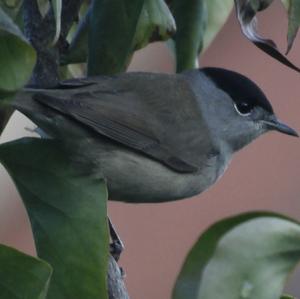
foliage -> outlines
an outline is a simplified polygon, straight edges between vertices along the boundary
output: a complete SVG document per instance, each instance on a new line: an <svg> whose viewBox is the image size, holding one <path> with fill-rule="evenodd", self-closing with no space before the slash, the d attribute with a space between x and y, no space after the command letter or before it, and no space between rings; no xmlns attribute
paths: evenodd
<svg viewBox="0 0 300 299"><path fill-rule="evenodd" d="M38 65L34 68L37 56L39 60L50 59L57 68L74 63L87 63L87 75L109 75L125 71L135 51L155 41L168 41L175 55L176 71L198 67L199 53L203 53L224 24L235 3L238 18L243 32L255 45L287 66L299 71L277 48L274 42L259 36L255 29L256 13L268 8L273 0L198 0L192 1L170 0L120 0L112 1L104 0L82 1L72 18L70 10L78 0L61 1L31 0L32 6L24 6L29 0L3 0L0 4L0 104L7 103L11 96L30 81L31 75L38 76L39 69ZM56 140L27 138L0 145L0 161L6 168L16 184L28 213L34 236L38 258L30 257L6 246L0 245L0 298L60 299L79 298L107 298L108 239L106 202L107 194L104 179L78 171L78 159ZM253 213L235 217L216 223L201 236L190 252L179 275L173 294L174 299L230 298L268 299L279 298L287 275L299 260L300 227L297 222L278 215L263 213ZM32 16L33 20L53 27L50 42L41 49L38 42L25 39L36 35L23 17L29 8L34 10L36 4L39 13ZM289 19L287 53L291 48L300 24L299 0L282 0L287 10ZM7 107L0 107L0 123L3 128L11 113ZM291 297L282 294L282 299Z"/></svg>
<svg viewBox="0 0 300 299"><path fill-rule="evenodd" d="M230 299L239 298L256 298L271 299L280 298L287 276L300 259L300 224L283 216L269 213L250 213L223 220L215 224L202 234L188 255L175 285L173 299L182 299L186 298L193 299L216 298Z"/></svg>

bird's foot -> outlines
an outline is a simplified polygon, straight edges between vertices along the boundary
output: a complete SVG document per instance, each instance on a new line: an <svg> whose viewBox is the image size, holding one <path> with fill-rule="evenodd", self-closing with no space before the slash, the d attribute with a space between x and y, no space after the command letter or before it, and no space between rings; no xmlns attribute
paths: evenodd
<svg viewBox="0 0 300 299"><path fill-rule="evenodd" d="M111 239L110 249L110 253L114 258L117 262L120 258L120 256L124 249L124 245L122 241L116 231L109 218L108 217L110 235ZM120 269L122 273L123 276L123 271L120 267Z"/></svg>

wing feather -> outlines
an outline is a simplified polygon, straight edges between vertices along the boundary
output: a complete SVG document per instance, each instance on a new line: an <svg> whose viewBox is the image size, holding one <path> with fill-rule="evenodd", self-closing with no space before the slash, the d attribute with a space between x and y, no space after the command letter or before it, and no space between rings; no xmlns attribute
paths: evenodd
<svg viewBox="0 0 300 299"><path fill-rule="evenodd" d="M178 172L185 173L197 172L197 167L185 161L181 158L171 153L169 149L161 143L161 140L154 135L153 131L149 126L145 120L137 117L137 113L133 113L124 109L118 109L118 105L112 105L110 102L100 101L94 98L96 94L90 93L81 93L78 99L75 93L72 98L65 97L60 97L41 92L34 94L33 98L40 103L67 115L88 127L98 133L110 139L120 143L130 148L140 152L162 163L168 167ZM106 96L112 97L116 97L116 94L110 92L105 96L105 91L101 93L103 98Z"/></svg>

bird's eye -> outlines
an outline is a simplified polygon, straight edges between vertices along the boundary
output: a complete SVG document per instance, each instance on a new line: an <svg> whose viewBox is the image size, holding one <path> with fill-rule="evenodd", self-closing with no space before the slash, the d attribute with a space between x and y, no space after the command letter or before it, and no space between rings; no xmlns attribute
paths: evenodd
<svg viewBox="0 0 300 299"><path fill-rule="evenodd" d="M244 102L238 102L240 103L235 103L234 106L236 110L239 114L243 116L247 116L247 115L251 114L251 112L253 108L253 107L250 103Z"/></svg>

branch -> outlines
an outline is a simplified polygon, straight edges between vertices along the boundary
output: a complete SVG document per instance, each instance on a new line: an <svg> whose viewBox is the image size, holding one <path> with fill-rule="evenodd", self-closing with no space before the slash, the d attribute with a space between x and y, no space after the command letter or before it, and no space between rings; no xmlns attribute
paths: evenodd
<svg viewBox="0 0 300 299"><path fill-rule="evenodd" d="M59 59L57 47L49 47L50 44L55 32L53 13L43 19L40 13L36 0L24 0L23 7L23 14L25 35L37 52L37 62L30 81L30 85L37 87L48 88L56 86L59 82L58 69L58 63Z"/></svg>
<svg viewBox="0 0 300 299"><path fill-rule="evenodd" d="M108 289L109 299L129 299L129 295L128 294L123 280L123 276L119 267L117 263L114 258L111 255L109 259L108 272Z"/></svg>

